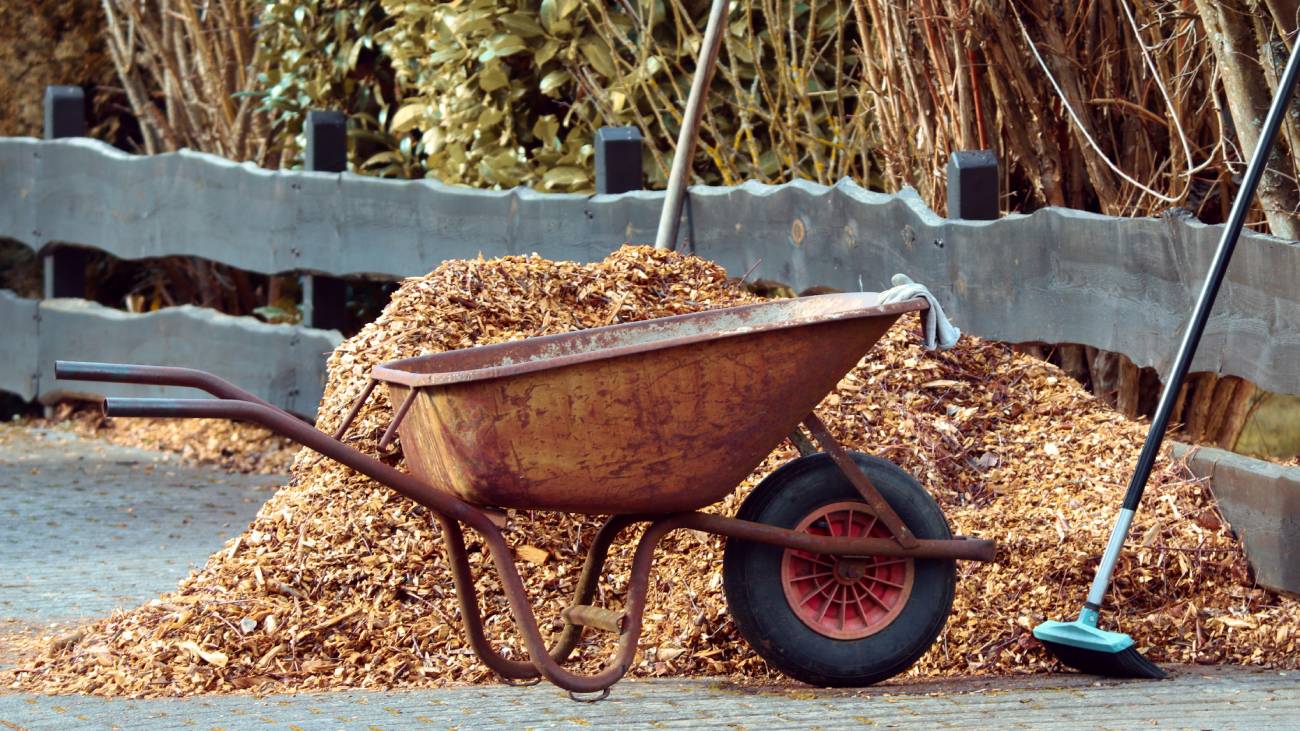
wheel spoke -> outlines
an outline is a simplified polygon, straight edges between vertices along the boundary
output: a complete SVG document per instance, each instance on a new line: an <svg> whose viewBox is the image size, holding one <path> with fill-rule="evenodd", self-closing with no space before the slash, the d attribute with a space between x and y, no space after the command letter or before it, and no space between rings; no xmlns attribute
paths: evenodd
<svg viewBox="0 0 1300 731"><path fill-rule="evenodd" d="M841 586L839 594L841 598L838 600L840 605L839 612L839 619L838 623L840 632L845 629L848 586Z"/></svg>
<svg viewBox="0 0 1300 731"><path fill-rule="evenodd" d="M871 590L869 587L864 587L865 593L883 609L888 611L892 608L878 597Z"/></svg>
<svg viewBox="0 0 1300 731"><path fill-rule="evenodd" d="M854 591L854 601L857 607L860 616L865 626L867 622L867 612L861 600L862 598L855 586Z"/></svg>
<svg viewBox="0 0 1300 731"><path fill-rule="evenodd" d="M805 604L812 598L823 591L828 586L834 583L833 578L823 583L818 585L801 597L798 603L801 606Z"/></svg>
<svg viewBox="0 0 1300 731"><path fill-rule="evenodd" d="M873 576L869 580L875 583L884 584L888 586L900 589L904 589L904 584L891 581Z"/></svg>
<svg viewBox="0 0 1300 731"><path fill-rule="evenodd" d="M835 561L828 558L822 554L810 554L807 556L800 556L796 555L795 557L814 564L833 568L835 565Z"/></svg>
<svg viewBox="0 0 1300 731"><path fill-rule="evenodd" d="M796 582L828 576L834 576L834 571L826 571L817 573L803 574L790 579L791 582Z"/></svg>
<svg viewBox="0 0 1300 731"><path fill-rule="evenodd" d="M841 525L836 520L839 516L836 514L828 514L826 518L828 525L830 528L830 534L835 537L840 537L844 535L843 531L837 531L837 526Z"/></svg>
<svg viewBox="0 0 1300 731"><path fill-rule="evenodd" d="M817 617L817 622L821 623L824 619L829 609L834 603L834 597L835 591L833 588L830 596L825 599Z"/></svg>

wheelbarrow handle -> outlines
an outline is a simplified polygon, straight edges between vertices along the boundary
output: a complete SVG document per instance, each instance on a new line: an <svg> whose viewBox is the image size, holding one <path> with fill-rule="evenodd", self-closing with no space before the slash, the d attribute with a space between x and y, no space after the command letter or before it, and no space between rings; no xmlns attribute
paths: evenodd
<svg viewBox="0 0 1300 731"><path fill-rule="evenodd" d="M246 400L183 399L165 398L127 398L109 397L104 400L103 408L105 416L180 418L212 418L245 421L259 424L270 430L372 478L440 514L468 525L481 534L499 532L485 513L449 493L438 490L416 478L346 445L290 414L274 407Z"/></svg>
<svg viewBox="0 0 1300 731"><path fill-rule="evenodd" d="M275 406L227 381L207 372L191 368L57 360L55 364L55 378L63 380L143 384L148 385L189 387L201 390L223 399L250 402L278 410Z"/></svg>

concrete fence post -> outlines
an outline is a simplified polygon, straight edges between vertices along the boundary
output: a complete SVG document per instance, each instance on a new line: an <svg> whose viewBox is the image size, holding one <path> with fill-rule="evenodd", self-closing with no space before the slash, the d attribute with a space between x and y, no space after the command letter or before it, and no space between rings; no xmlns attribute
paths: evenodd
<svg viewBox="0 0 1300 731"><path fill-rule="evenodd" d="M947 168L948 204L948 219L993 220L999 218L999 184L998 163L995 153L990 150L958 151L951 153Z"/></svg>
<svg viewBox="0 0 1300 731"><path fill-rule="evenodd" d="M625 126L621 127L600 127L595 134L595 185L597 194L614 194L643 189L642 137L637 127Z"/></svg>
<svg viewBox="0 0 1300 731"><path fill-rule="evenodd" d="M80 248L57 245L46 249L43 256L43 295L46 299L62 297L83 298L86 291L86 251ZM73 137L84 137L86 133L86 112L84 91L78 86L47 86L44 98L44 139L49 140Z"/></svg>
<svg viewBox="0 0 1300 731"><path fill-rule="evenodd" d="M347 119L343 113L335 111L309 111L305 128L306 144L304 156L304 170L318 172L341 173L347 170L348 153L347 140ZM302 293L302 320L304 325L314 328L343 330L347 319L346 309L348 291L347 282L340 278L316 274L303 274L300 278Z"/></svg>

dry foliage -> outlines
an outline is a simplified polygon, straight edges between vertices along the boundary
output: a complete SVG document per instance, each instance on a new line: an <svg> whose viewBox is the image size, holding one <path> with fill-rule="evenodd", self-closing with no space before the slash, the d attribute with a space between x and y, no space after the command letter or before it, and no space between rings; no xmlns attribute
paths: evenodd
<svg viewBox="0 0 1300 731"><path fill-rule="evenodd" d="M1296 30L1296 3L1285 0L1263 4L1241 0L1171 0L1137 3L1126 0L1094 0L1074 5L1003 0L920 0L914 3L854 0L856 19L869 41L861 53L880 133L880 154L889 188L912 184L936 207L945 199L945 164L951 150L993 148L1006 164L1007 208L1024 210L1046 205L1060 205L1118 215L1147 215L1179 206L1210 222L1225 219L1245 157L1253 148L1287 51L1282 35ZM1260 192L1270 229L1278 235L1296 239L1296 127L1291 121Z"/></svg>
<svg viewBox="0 0 1300 731"><path fill-rule="evenodd" d="M7 675L14 688L137 695L353 687L420 686L491 679L466 646L436 527L427 511L347 469L304 450L295 461L292 481L268 501L252 524L170 594L31 649ZM1099 402L1058 369L997 344L966 337L955 350L931 354L920 349L916 321L909 316L824 401L818 412L846 443L897 461L930 487L958 533L995 538L1002 544L996 565L962 564L955 609L946 631L911 675L1031 672L1054 666L1028 630L1042 618L1071 616L1084 594L1145 431ZM342 344L332 356L319 422L326 431L337 425L374 365L388 359L750 301L754 297L728 281L723 270L703 260L627 246L600 263L584 265L528 257L446 262L428 276L407 280L379 319ZM1300 603L1252 587L1242 550L1217 514L1207 489L1162 458L1117 575L1107 620L1124 628L1155 661L1297 666ZM658 551L641 650L632 672L639 675L734 674L765 677L772 672L737 639L720 592L721 539L677 532ZM598 524L593 518L533 511L511 513L508 534L541 617L556 617L576 581L575 557ZM470 549L490 638L514 658L522 656L497 580L479 542ZM381 395L362 411L348 440L372 455L391 414ZM626 544L616 551L597 601L616 606L630 556ZM783 445L717 510L733 514L748 487L795 452ZM604 657L598 640L582 648L579 664L589 669Z"/></svg>
<svg viewBox="0 0 1300 731"><path fill-rule="evenodd" d="M47 0L5 0L0 6L0 136L22 136L41 137L43 133L43 96L48 85L74 85L91 88L88 97L93 108L89 115L95 126L102 120L112 123L112 129L92 129L92 135L114 139L117 121L112 112L112 95L108 89L115 81L101 35L103 16L97 0L74 0L70 2L51 2Z"/></svg>
<svg viewBox="0 0 1300 731"><path fill-rule="evenodd" d="M119 78L141 127L143 152L149 154L186 148L212 153L234 160L250 160L264 167L276 167L278 155L269 145L269 125L250 93L257 87L253 60L257 42L253 21L258 4L253 0L103 0L108 47Z"/></svg>

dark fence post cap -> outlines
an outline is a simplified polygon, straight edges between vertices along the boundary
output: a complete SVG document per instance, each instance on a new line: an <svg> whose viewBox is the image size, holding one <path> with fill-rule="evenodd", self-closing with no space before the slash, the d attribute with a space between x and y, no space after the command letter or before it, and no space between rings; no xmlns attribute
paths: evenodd
<svg viewBox="0 0 1300 731"><path fill-rule="evenodd" d="M999 216L998 194L999 188L998 159L992 149L971 151L954 151L951 155L947 166L948 204L948 217L955 219L978 220L996 220Z"/></svg>
<svg viewBox="0 0 1300 731"><path fill-rule="evenodd" d="M303 166L305 170L323 172L343 172L347 170L347 116L338 111L310 110L307 115L305 128L306 146L304 152Z"/></svg>
<svg viewBox="0 0 1300 731"><path fill-rule="evenodd" d="M81 137L86 135L86 114L85 93L80 86L51 85L46 87L44 98L44 138L48 140L71 137Z"/></svg>
<svg viewBox="0 0 1300 731"><path fill-rule="evenodd" d="M615 194L641 189L643 185L642 147L643 138L638 128L634 126L607 127L598 128L594 136L595 156L595 185L597 194Z"/></svg>
<svg viewBox="0 0 1300 731"><path fill-rule="evenodd" d="M634 126L606 126L598 129L596 133L596 142L606 141L613 142L623 141L632 142L641 142L643 138L638 128Z"/></svg>

